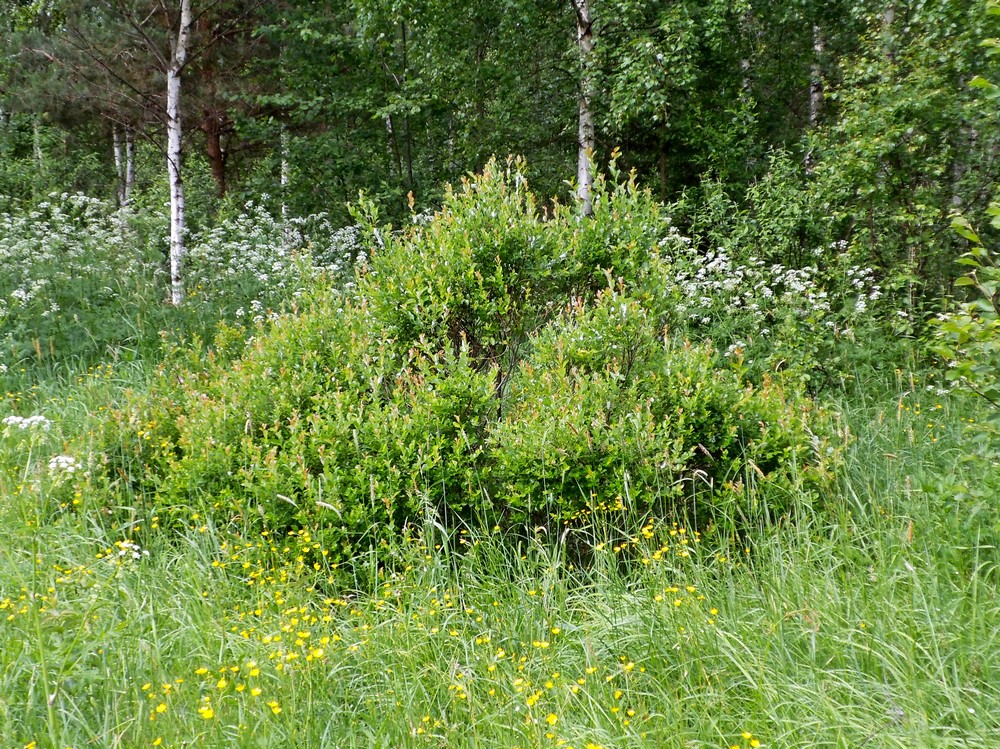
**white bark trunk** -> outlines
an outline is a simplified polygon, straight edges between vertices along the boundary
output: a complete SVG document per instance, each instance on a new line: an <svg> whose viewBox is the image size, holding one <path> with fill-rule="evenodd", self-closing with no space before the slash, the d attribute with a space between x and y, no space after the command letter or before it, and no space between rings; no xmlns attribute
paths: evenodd
<svg viewBox="0 0 1000 749"><path fill-rule="evenodd" d="M44 154L42 146L41 119L41 115L36 114L33 119L33 152L37 168L40 172L44 167Z"/></svg>
<svg viewBox="0 0 1000 749"><path fill-rule="evenodd" d="M280 175L281 197L281 214L283 220L287 220L287 195L290 182L290 165L289 161L290 139L286 126L282 123L280 134Z"/></svg>
<svg viewBox="0 0 1000 749"><path fill-rule="evenodd" d="M124 188L124 165L123 146L120 128L117 123L112 125L113 154L116 178L116 193L119 206L123 206L125 201Z"/></svg>
<svg viewBox="0 0 1000 749"><path fill-rule="evenodd" d="M960 192L960 185L964 175L964 166L960 158L955 157L952 166L952 192L951 203L953 210L960 211L963 204L963 199Z"/></svg>
<svg viewBox="0 0 1000 749"><path fill-rule="evenodd" d="M889 3L883 10L881 22L882 28L882 38L883 52L886 58L891 62L895 62L896 53L895 46L895 36L893 27L895 22L895 3Z"/></svg>
<svg viewBox="0 0 1000 749"><path fill-rule="evenodd" d="M182 265L185 247L185 208L182 172L182 138L183 130L180 105L181 87L181 74L187 59L188 46L192 21L191 0L180 0L180 21L176 39L171 41L173 48L167 71L167 102L166 107L167 129L167 165L170 188L170 255L171 301L176 306L182 304L184 293Z"/></svg>
<svg viewBox="0 0 1000 749"><path fill-rule="evenodd" d="M817 25L812 26L814 59L810 71L809 106L809 125L813 130L818 126L820 114L822 109L824 88L823 87L821 60L825 50L825 43L821 28Z"/></svg>
<svg viewBox="0 0 1000 749"><path fill-rule="evenodd" d="M131 125L126 125L125 130L125 162L123 192L123 206L127 206L130 204L132 189L134 184L135 174L135 132Z"/></svg>
<svg viewBox="0 0 1000 749"><path fill-rule="evenodd" d="M822 75L822 57L825 51L825 42L820 25L814 24L812 28L814 58L810 70L808 121L809 130L814 130L818 127L824 98L824 91ZM805 154L804 165L807 173L811 173L815 165L812 149Z"/></svg>
<svg viewBox="0 0 1000 749"><path fill-rule="evenodd" d="M591 67L593 44L592 23L589 0L572 0L577 19L577 41L581 65L581 74L579 98L577 192L582 214L590 216L593 212L592 194L593 176L593 156L596 142L594 122L591 110L591 102L593 85Z"/></svg>

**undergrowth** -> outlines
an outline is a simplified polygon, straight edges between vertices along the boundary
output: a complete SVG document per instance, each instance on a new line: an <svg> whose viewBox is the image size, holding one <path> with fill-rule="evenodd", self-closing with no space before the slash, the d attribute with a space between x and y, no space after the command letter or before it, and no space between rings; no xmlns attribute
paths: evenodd
<svg viewBox="0 0 1000 749"><path fill-rule="evenodd" d="M892 361L875 349L897 322L870 311L876 279L846 263L818 273L768 270L829 302L816 329L794 293L766 296L751 272L750 287L717 289L781 326L745 341L746 326L724 305L676 307L695 288L710 293L721 265L702 268L656 204L632 185L598 186L595 221L539 215L515 168L452 192L441 213L396 232L370 221L329 244L357 273L302 285L289 255L273 300L240 308L222 280L194 290L231 317L207 338L172 339L128 357L86 347L49 367L8 366L0 439L0 736L13 747L354 746L603 748L994 747L1000 742L1000 488L987 408L915 362ZM244 280L258 300L262 255L252 256ZM276 242L273 222L257 217L262 235ZM761 268L728 255L725 268ZM235 246L208 236L221 257Z"/></svg>
<svg viewBox="0 0 1000 749"><path fill-rule="evenodd" d="M538 527L524 535L427 523L390 542L372 545L355 558L356 583L345 580L311 531L260 532L235 519L191 512L178 533L159 534L155 516L107 523L105 509L82 496L82 510L52 508L58 496L4 474L1 636L5 695L19 695L0 710L0 730L19 745L204 746L686 746L715 747L994 746L1000 699L997 510L972 491L996 491L996 477L961 459L965 429L976 415L962 400L908 388L878 395L854 393L839 406L841 428L852 436L837 489L821 510L807 500L783 523L755 510L750 486L739 524L752 532L734 535L724 522L698 531L683 523L642 517L638 533L624 535L613 514L576 529ZM34 439L37 448L112 392L108 389L83 406L72 389L73 399L47 403L51 429ZM5 466L32 459L5 439ZM582 561L576 548L584 542L592 552Z"/></svg>

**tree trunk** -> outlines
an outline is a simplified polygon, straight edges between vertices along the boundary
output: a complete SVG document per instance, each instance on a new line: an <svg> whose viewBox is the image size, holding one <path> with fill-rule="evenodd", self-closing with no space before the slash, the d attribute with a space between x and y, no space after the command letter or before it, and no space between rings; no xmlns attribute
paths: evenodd
<svg viewBox="0 0 1000 749"><path fill-rule="evenodd" d="M403 118L403 123L405 130L405 137L403 143L405 151L406 167L406 188L408 193L412 193L414 189L413 162L413 143L411 122L408 114L404 113ZM400 22L402 77L401 89L405 87L408 75L408 34L405 22Z"/></svg>
<svg viewBox="0 0 1000 749"><path fill-rule="evenodd" d="M582 214L589 216L593 214L592 194L593 176L593 156L595 148L595 130L591 108L593 81L590 69L593 47L592 23L589 0L572 0L577 20L577 42L581 66L580 89L579 93L577 195L579 200Z"/></svg>
<svg viewBox="0 0 1000 749"><path fill-rule="evenodd" d="M814 56L810 69L808 124L809 130L815 130L818 126L823 104L824 96L822 58L825 51L825 43L821 27L815 23L812 27L813 50ZM811 173L815 165L811 148L806 154L804 161L805 168L807 173Z"/></svg>
<svg viewBox="0 0 1000 749"><path fill-rule="evenodd" d="M130 204L132 191L135 179L135 131L131 125L125 125L125 162L122 205L127 206Z"/></svg>
<svg viewBox="0 0 1000 749"><path fill-rule="evenodd" d="M288 211L287 204L287 200L290 181L290 137L286 126L282 123L279 138L280 160L281 213L283 221L287 220Z"/></svg>
<svg viewBox="0 0 1000 749"><path fill-rule="evenodd" d="M667 182L668 170L666 146L662 141L659 146L658 162L659 182L659 194L661 202L666 202L667 198Z"/></svg>
<svg viewBox="0 0 1000 749"><path fill-rule="evenodd" d="M885 57L890 63L895 63L896 59L896 42L894 28L896 17L895 3L891 2L883 9L881 20L882 50Z"/></svg>
<svg viewBox="0 0 1000 749"><path fill-rule="evenodd" d="M44 167L44 153L42 145L42 139L41 124L42 116L39 114L35 114L32 121L33 145L33 152L37 168L40 173Z"/></svg>
<svg viewBox="0 0 1000 749"><path fill-rule="evenodd" d="M824 91L822 75L822 57L825 51L825 43L821 28L814 24L812 28L814 58L810 70L809 103L809 127L814 130L818 125L823 103L823 97Z"/></svg>
<svg viewBox="0 0 1000 749"><path fill-rule="evenodd" d="M189 38L192 21L191 0L180 0L180 21L176 39L172 41L172 52L167 71L167 101L166 108L167 130L167 165L170 187L170 257L171 301L176 306L181 304L184 296L182 265L185 248L185 206L182 173L182 138L183 130L180 105L181 85L181 74L187 59Z"/></svg>
<svg viewBox="0 0 1000 749"><path fill-rule="evenodd" d="M113 153L116 178L116 193L119 206L123 206L125 201L124 190L125 176L124 157L122 137L119 125L116 123L112 125L112 131Z"/></svg>
<svg viewBox="0 0 1000 749"><path fill-rule="evenodd" d="M222 143L222 137L226 124L226 117L215 112L207 112L200 126L206 137L206 153L208 157L213 178L216 183L220 197L224 197L227 190L227 171L226 167L227 155Z"/></svg>
<svg viewBox="0 0 1000 749"><path fill-rule="evenodd" d="M116 123L112 127L113 150L116 178L116 193L119 207L126 207L130 202L132 187L134 183L134 162L135 148L134 131L130 125L120 126Z"/></svg>
<svg viewBox="0 0 1000 749"><path fill-rule="evenodd" d="M393 166L395 166L396 176L401 183L403 179L403 171L399 144L395 129L391 115L386 114L384 119L390 156L392 160L390 164L390 174Z"/></svg>

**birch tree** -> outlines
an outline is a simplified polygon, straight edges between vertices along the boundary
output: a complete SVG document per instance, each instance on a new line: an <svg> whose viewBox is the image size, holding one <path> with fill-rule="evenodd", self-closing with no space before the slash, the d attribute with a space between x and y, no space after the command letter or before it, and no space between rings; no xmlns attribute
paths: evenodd
<svg viewBox="0 0 1000 749"><path fill-rule="evenodd" d="M812 27L812 34L814 58L810 67L808 118L808 129L815 132L819 125L824 96L822 58L825 51L825 42L820 24L814 23ZM811 148L805 153L804 164L807 173L811 173L815 167L814 155Z"/></svg>
<svg viewBox="0 0 1000 749"><path fill-rule="evenodd" d="M814 130L818 127L824 97L823 81L822 58L825 52L825 43L821 27L817 24L813 24L812 31L814 59L810 67L809 101L808 122L809 128Z"/></svg>
<svg viewBox="0 0 1000 749"><path fill-rule="evenodd" d="M121 125L116 122L112 127L113 154L117 184L116 189L119 206L124 207L128 206L131 200L131 195L135 179L135 128L130 124Z"/></svg>
<svg viewBox="0 0 1000 749"><path fill-rule="evenodd" d="M592 59L594 42L591 13L589 0L572 0L576 16L576 39L579 53L581 72L579 86L577 192L582 214L589 216L593 214L592 192L593 180L593 157L596 141L594 121L591 106L593 91Z"/></svg>
<svg viewBox="0 0 1000 749"><path fill-rule="evenodd" d="M166 85L166 108L167 142L166 156L170 190L170 259L171 301L176 306L182 303L184 292L182 266L185 249L185 207L182 168L182 147L183 125L181 111L181 76L188 57L192 21L191 0L180 0L180 10L175 37L171 37L171 53L167 68Z"/></svg>

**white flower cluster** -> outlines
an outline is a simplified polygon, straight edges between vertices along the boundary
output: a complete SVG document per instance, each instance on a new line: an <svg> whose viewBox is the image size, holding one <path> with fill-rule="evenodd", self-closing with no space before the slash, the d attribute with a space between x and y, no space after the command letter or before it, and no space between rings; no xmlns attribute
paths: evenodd
<svg viewBox="0 0 1000 749"><path fill-rule="evenodd" d="M120 561L128 559L137 560L149 556L149 551L141 548L137 543L131 541L123 540L116 542L115 547L114 556L108 557L113 559L117 557Z"/></svg>
<svg viewBox="0 0 1000 749"><path fill-rule="evenodd" d="M26 306L44 290L49 284L49 279L45 278L27 279L23 285L12 290L8 296L11 300L21 306Z"/></svg>
<svg viewBox="0 0 1000 749"><path fill-rule="evenodd" d="M120 250L128 245L133 236L124 216L116 212L107 203L81 195L51 195L52 201L43 202L27 213L0 213L0 259L4 260L5 270L23 271L23 265L27 260L36 265L51 263L58 266L61 274L70 274L92 266L95 253L115 256L124 263L120 270L129 269L129 255ZM30 283L50 281L48 277L28 278L28 286L22 286L21 298L30 293Z"/></svg>
<svg viewBox="0 0 1000 749"><path fill-rule="evenodd" d="M68 455L55 455L50 458L48 464L49 471L67 473L71 474L82 468L82 464L73 457Z"/></svg>
<svg viewBox="0 0 1000 749"><path fill-rule="evenodd" d="M51 421L42 415L35 415L28 417L22 417L14 415L9 415L3 419L2 423L6 426L19 429L23 431L34 430L49 431L51 427Z"/></svg>
<svg viewBox="0 0 1000 749"><path fill-rule="evenodd" d="M166 215L128 213L100 200L66 193L53 195L31 208L0 210L0 350L11 351L16 359L32 355L32 340L46 338L38 330L55 331L56 344L62 334L70 335L124 304L158 302L168 282L159 238L166 236ZM260 203L250 203L212 229L190 236L184 283L189 294L212 304L221 315L256 300L261 307L249 316L262 321L274 317L274 310L303 293L312 274L322 272L350 280L357 263L365 263L358 227L335 228L324 214L298 218L273 217Z"/></svg>
<svg viewBox="0 0 1000 749"><path fill-rule="evenodd" d="M69 303L91 310L116 300L122 290L146 286L155 275L161 259L158 253L144 253L136 233L129 224L126 216L107 203L83 195L56 194L29 210L0 211L0 334L0 348L11 350L24 349L26 342L38 336L37 323L47 318L49 324L57 324L65 318L69 326L77 324Z"/></svg>
<svg viewBox="0 0 1000 749"><path fill-rule="evenodd" d="M189 245L187 286L198 294L217 303L242 302L251 297L262 309L254 311L254 319L263 319L262 312L298 295L307 276L317 270L342 276L351 274L356 263L365 263L364 253L360 251L360 233L357 227L333 228L323 213L302 218L276 218L262 205L252 202L246 203L242 212L221 222L214 228L194 235ZM241 318L248 313L243 304L235 313Z"/></svg>
<svg viewBox="0 0 1000 749"><path fill-rule="evenodd" d="M695 324L707 325L721 317L739 316L743 325L750 324L757 335L766 336L777 314L791 314L802 320L811 319L831 329L844 324L867 310L869 303L879 299L883 294L872 269L851 265L845 267L843 256L835 257L822 268L817 264L795 269L753 257L738 263L722 248L704 255L688 246L680 250L672 260L676 269L675 282L681 301L676 311ZM830 313L836 313L844 319L837 321ZM825 254L820 250L813 254L820 258Z"/></svg>

